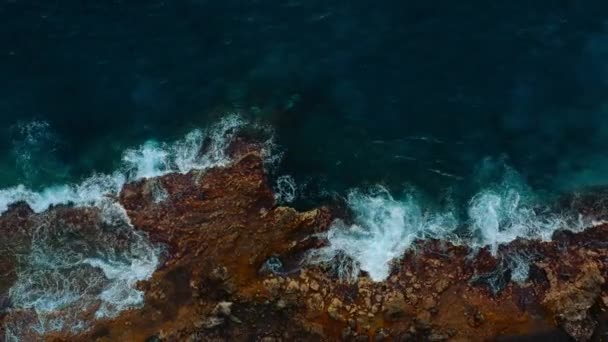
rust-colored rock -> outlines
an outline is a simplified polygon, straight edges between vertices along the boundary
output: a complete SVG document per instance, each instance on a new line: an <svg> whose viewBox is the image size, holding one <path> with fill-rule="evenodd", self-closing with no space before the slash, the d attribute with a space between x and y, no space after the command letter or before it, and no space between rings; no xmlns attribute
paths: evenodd
<svg viewBox="0 0 608 342"><path fill-rule="evenodd" d="M205 173L172 174L126 185L119 198L135 229L147 232L153 241L167 247L163 263L150 279L138 285L146 293L143 308L124 311L114 319L98 320L91 329L74 337L64 332L46 337L50 340L117 341L262 341L317 340L474 341L564 331L574 338L583 341L599 335L598 321L605 317L607 292L605 279L608 275L608 225L595 226L581 233L558 233L553 242L517 241L500 249L499 255L516 252L534 256L529 280L519 284L511 282L508 274L501 271L501 261L482 249L473 259L468 248L437 241L419 241L415 253L409 251L395 267L387 281L375 283L363 275L354 283L342 282L322 267L300 265L304 252L324 244L314 234L327 229L333 218L328 207L302 213L290 208L278 207L267 183L262 159L256 150L242 147L234 148L235 160L230 166L210 170ZM0 218L0 232L11 235L10 241L0 242L0 270L9 275L0 281L0 304L14 280L15 251L28 245L32 224L38 216L23 206L16 206ZM54 208L66 219L83 215L95 219L95 209Z"/></svg>
<svg viewBox="0 0 608 342"><path fill-rule="evenodd" d="M568 281L560 281L558 271L549 265L543 265L550 283L550 289L546 294L543 302L556 316L558 321L570 335L579 340L587 340L591 338L594 332L597 322L591 317L590 310L596 303L601 294L601 287L605 282L596 263L592 261L588 261L582 265L576 270L576 274L572 274L573 279Z"/></svg>

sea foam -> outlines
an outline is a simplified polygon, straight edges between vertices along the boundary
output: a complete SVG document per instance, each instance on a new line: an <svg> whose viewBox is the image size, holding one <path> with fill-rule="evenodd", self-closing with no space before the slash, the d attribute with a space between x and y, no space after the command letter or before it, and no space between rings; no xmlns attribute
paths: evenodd
<svg viewBox="0 0 608 342"><path fill-rule="evenodd" d="M14 310L27 310L35 315L35 324L23 324L27 322L9 318L7 322L7 331L16 336L26 336L32 333L43 334L50 331L59 331L75 333L87 328L91 322L83 312L94 312L95 318L114 317L124 309L139 307L143 302L143 292L135 287L137 281L148 279L159 265L161 248L150 243L146 234L134 230L126 217L120 218L121 207L114 205L115 209L106 208L95 214L105 216L85 227L67 223L52 213L36 218L37 222L33 231L29 255L20 256L16 281L8 292Z"/></svg>
<svg viewBox="0 0 608 342"><path fill-rule="evenodd" d="M43 334L50 331L77 332L90 327L90 321L81 318L83 311L94 310L94 318L114 317L123 310L140 306L143 302L143 293L136 288L136 282L150 278L160 263L161 247L152 244L146 234L133 229L124 210L115 199L125 183L175 172L186 173L192 170L203 170L228 164L231 160L226 149L239 131L247 122L238 115L230 115L205 130L194 130L181 139L170 143L149 141L136 148L126 150L123 155L121 167L112 174L96 174L79 183L51 186L40 191L34 191L22 185L0 190L0 212L6 211L11 204L20 201L26 202L35 212L42 213L52 205L69 204L79 207L94 206L100 209L99 226L89 227L83 234L70 225L63 225L61 220L53 220L52 213L41 216L33 234L29 254L20 256L17 280L8 292L13 311L25 310L35 314L35 320L7 319L5 339L19 339L32 333ZM158 201L163 201L163 189L158 189ZM264 146L266 153L270 153L269 146Z"/></svg>
<svg viewBox="0 0 608 342"><path fill-rule="evenodd" d="M204 170L214 167L223 166L231 161L225 150L236 134L246 123L239 115L230 115L205 130L194 130L181 139L170 143L163 143L155 141L149 141L136 148L126 150L122 157L122 166L112 174L96 174L86 179L79 184L66 184L51 186L39 191L32 190L23 185L13 187L0 190L0 213L6 211L9 205L16 202L24 201L36 212L41 212L53 205L69 203L78 206L97 205L110 195L117 195L125 183L144 178L150 178L164 175L173 172L186 173L193 169Z"/></svg>
<svg viewBox="0 0 608 342"><path fill-rule="evenodd" d="M413 247L413 242L418 239L422 240L431 238L445 240L458 245L465 244L475 250L486 247L496 256L499 246L513 241L518 238L549 240L555 231L561 229L577 230L592 223L577 217L543 210L540 202L533 192L513 170L507 169L502 181L488 184L471 198L466 209L466 217L462 217L455 208L439 208L429 205L419 197L410 194L398 199L394 198L387 189L378 186L370 190L352 190L346 200L352 215L352 223L336 220L324 236L329 242L328 246L310 253L310 262L326 264L334 268L340 277L350 280L355 280L361 271L367 272L373 281L382 281L389 276L392 262L401 258L407 250ZM510 260L517 282L526 278L527 268L519 259Z"/></svg>
<svg viewBox="0 0 608 342"><path fill-rule="evenodd" d="M457 227L457 222L453 214L449 212L435 212L424 209L415 195L406 195L404 199L396 200L385 187L378 186L367 192L355 190L348 195L347 202L354 215L352 224L348 224L341 220L335 220L326 236L331 245L315 251L311 254L311 262L331 263L339 259L336 270L340 276L353 280L358 276L359 270L365 270L374 281L381 281L389 276L391 260L400 258L416 239L434 238L443 239L450 237ZM344 255L352 260L352 266L343 260Z"/></svg>

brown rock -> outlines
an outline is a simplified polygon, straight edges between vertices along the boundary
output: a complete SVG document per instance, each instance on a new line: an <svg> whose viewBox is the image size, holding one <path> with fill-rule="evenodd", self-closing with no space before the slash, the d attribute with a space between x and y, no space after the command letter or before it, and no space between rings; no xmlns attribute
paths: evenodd
<svg viewBox="0 0 608 342"><path fill-rule="evenodd" d="M281 340L282 339L270 336L267 336L260 339L260 342L280 342Z"/></svg>
<svg viewBox="0 0 608 342"><path fill-rule="evenodd" d="M435 287L435 291L439 294L443 293L446 289L447 290L450 284L450 281L447 279L443 278L436 282Z"/></svg>
<svg viewBox="0 0 608 342"><path fill-rule="evenodd" d="M408 306L402 293L398 292L390 292L385 298L383 308L384 315L387 320L397 320L404 317L407 312L406 310Z"/></svg>
<svg viewBox="0 0 608 342"><path fill-rule="evenodd" d="M347 327L343 329L341 333L341 337L342 341L349 341L354 337L354 333L352 329L349 327Z"/></svg>
<svg viewBox="0 0 608 342"><path fill-rule="evenodd" d="M551 268L546 268L551 287L544 300L544 304L558 316L560 323L569 334L578 341L590 339L593 334L596 325L596 321L590 317L589 311L599 298L601 291L601 287L605 281L600 272L596 263L591 262L583 265L577 277L571 282L559 282L558 277Z"/></svg>
<svg viewBox="0 0 608 342"><path fill-rule="evenodd" d="M264 285L266 289L270 294L274 296L278 295L279 291L281 287L281 284L278 278L271 278L269 279L264 280Z"/></svg>
<svg viewBox="0 0 608 342"><path fill-rule="evenodd" d="M436 333L431 333L427 338L428 341L431 342L438 342L445 341L449 340L449 336L448 336L444 334Z"/></svg>
<svg viewBox="0 0 608 342"><path fill-rule="evenodd" d="M300 213L293 209L277 207L267 180L261 155L242 141L234 150L235 162L225 167L186 174L172 174L126 185L119 198L136 229L145 232L153 241L166 247L163 263L150 279L138 286L146 294L143 307L125 311L115 318L94 322L92 328L76 336L64 330L44 337L48 340L67 341L142 341L154 336L171 341L194 341L247 340L253 337L334 341L344 337L368 341L370 337L384 339L383 331L413 341L450 339L456 341L493 340L500 335L527 334L552 329L557 323L573 337L583 341L593 333L597 323L591 308L600 301L608 257L608 225L599 225L579 233L557 232L553 242L519 240L501 247L501 255L513 252L529 253L539 259L542 270L531 270L531 281L515 286L508 283L501 293L491 294L482 282L472 282L473 277L493 273L501 262L484 248L474 255L464 246L429 240L416 242L415 253L410 251L396 263L390 281L375 283L362 275L355 284L344 284L323 266L299 265L310 250L327 244L319 234L327 229L333 220L331 210L323 208ZM129 238L108 239L97 232L112 232L112 227L100 227L99 209L58 207L37 215L25 205L18 205L0 217L0 273L6 276L0 279L0 326L37 322L34 313L13 308L6 293L15 281L21 255L28 255L33 229L43 224L56 237L67 231L74 236L93 236L92 244L105 243L121 249ZM270 257L281 259L288 273L300 266L300 271L281 276L258 272ZM151 185L166 191L166 198L160 202L152 197ZM593 212L607 214L608 210L594 207ZM41 336L28 336L22 340L38 340ZM603 201L593 200L587 206L594 206Z"/></svg>
<svg viewBox="0 0 608 342"><path fill-rule="evenodd" d="M427 331L431 329L431 316L429 312L427 311L423 311L416 317L415 322L415 328L420 331Z"/></svg>
<svg viewBox="0 0 608 342"><path fill-rule="evenodd" d="M319 293L313 293L315 294L311 294L309 298L307 299L308 317L312 318L317 317L323 313L324 309L324 301L322 297Z"/></svg>
<svg viewBox="0 0 608 342"><path fill-rule="evenodd" d="M342 306L342 302L337 298L333 298L330 303L327 310L328 315L333 319L338 321L342 321L345 319L344 318L340 313Z"/></svg>
<svg viewBox="0 0 608 342"><path fill-rule="evenodd" d="M288 280L286 289L287 293L295 293L299 292L300 288L300 287L297 281L293 280L289 279L291 280Z"/></svg>
<svg viewBox="0 0 608 342"><path fill-rule="evenodd" d="M429 297L424 298L423 303L423 308L427 310L430 310L436 307L437 303L435 299L429 296Z"/></svg>

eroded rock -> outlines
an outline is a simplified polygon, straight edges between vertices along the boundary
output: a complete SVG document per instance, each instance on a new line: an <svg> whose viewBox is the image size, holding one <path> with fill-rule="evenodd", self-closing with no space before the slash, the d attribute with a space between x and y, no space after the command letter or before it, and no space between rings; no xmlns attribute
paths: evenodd
<svg viewBox="0 0 608 342"><path fill-rule="evenodd" d="M234 149L235 161L230 165L203 173L173 174L126 185L119 197L135 229L148 233L151 240L167 247L166 257L151 279L138 285L146 294L143 307L125 311L114 319L100 320L90 329L78 335L60 333L47 337L57 340L107 341L186 340L310 340L399 340L404 341L491 340L500 335L519 336L561 327L577 340L588 340L598 327L594 306L605 305L606 292L602 292L607 274L608 245L590 242L608 240L608 226L600 225L579 233L559 233L554 242L516 241L500 249L499 253L524 252L537 256L534 262L539 270L521 284L506 281L501 291L494 293L471 279L480 274L491 274L501 263L485 249L472 258L467 247L429 240L416 242L416 253L408 252L395 266L389 280L376 283L362 275L354 284L336 279L328 269L300 264L307 251L323 244L315 235L327 229L333 218L329 208L320 208L301 213L291 208L277 207L273 193L267 183L262 159L256 149L243 146ZM0 321L3 308L11 305L6 293L14 283L15 254L28 252L31 230L37 216L26 206L19 204L0 217L0 231L10 238L0 241L0 271L8 275L0 283ZM66 221L90 217L94 221L95 209L55 208ZM267 260L280 261L280 268L260 272ZM162 201L150 195L152 187L164 189Z"/></svg>

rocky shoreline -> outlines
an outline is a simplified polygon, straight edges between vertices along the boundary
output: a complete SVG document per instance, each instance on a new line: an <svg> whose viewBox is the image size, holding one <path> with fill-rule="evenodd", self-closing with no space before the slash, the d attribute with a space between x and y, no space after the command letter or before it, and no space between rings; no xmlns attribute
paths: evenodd
<svg viewBox="0 0 608 342"><path fill-rule="evenodd" d="M386 281L374 283L363 275L354 283L341 282L327 268L298 264L306 252L325 243L318 234L328 229L336 214L327 206L306 212L278 206L267 182L263 159L254 146L237 143L232 149L235 162L224 168L216 168L203 173L171 174L126 185L118 198L135 229L147 233L152 241L167 247L161 265L148 281L139 282L138 286L145 294L144 307L123 311L117 318L96 320L91 328L80 334L48 333L43 339L54 341L286 341L294 340L333 341L466 341L539 339L588 341L605 339L608 301L608 224L599 224L580 233L557 232L551 242L518 240L501 248L501 254L520 253L530 257L529 279L518 282L512 281L510 271L485 249L473 256L468 248L439 241L421 241L393 267L394 271ZM12 309L7 293L14 282L19 255L27 254L32 229L40 216L23 204L16 204L0 217L0 231L5 237L0 243L0 316L3 328L8 321L32 319L31 313ZM99 224L99 209L58 206L43 214L82 234ZM123 242L118 238L112 242L119 248ZM162 189L162 198L158 197L158 189ZM0 341L5 334L0 330Z"/></svg>

